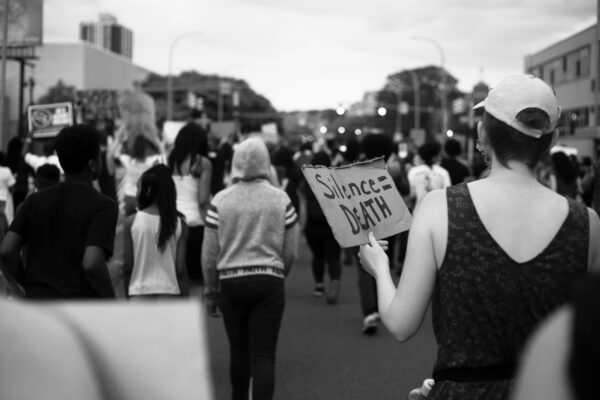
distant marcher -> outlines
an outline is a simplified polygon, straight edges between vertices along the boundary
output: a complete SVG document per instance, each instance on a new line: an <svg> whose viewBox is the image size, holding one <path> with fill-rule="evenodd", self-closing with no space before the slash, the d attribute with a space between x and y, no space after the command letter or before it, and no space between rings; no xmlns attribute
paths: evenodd
<svg viewBox="0 0 600 400"><path fill-rule="evenodd" d="M377 331L380 318L377 299L377 286L373 277L358 264L358 283L361 307L363 318L362 333L366 335L374 335ZM364 160L369 160L380 157L384 157L384 161L388 166L388 161L394 156L394 144L391 137L387 135L371 134L367 134L363 139L360 145L361 154L360 158ZM389 244L386 254L392 262L389 269L394 270L396 234L394 236L386 238ZM351 249L356 259L358 247L355 247Z"/></svg>
<svg viewBox="0 0 600 400"><path fill-rule="evenodd" d="M36 191L38 191L57 184L60 182L60 170L56 165L52 164L43 164L36 170L34 178L34 186Z"/></svg>
<svg viewBox="0 0 600 400"><path fill-rule="evenodd" d="M188 295L188 281L185 263L187 228L183 216L176 209L176 190L169 168L165 165L159 164L148 169L141 176L138 185L138 212L128 217L124 224L123 238L124 258L123 266L125 286L130 299L165 298Z"/></svg>
<svg viewBox="0 0 600 400"><path fill-rule="evenodd" d="M266 146L260 138L249 138L239 144L234 153L232 163L232 185L218 193L212 201L207 214L205 235L202 251L202 264L204 272L206 298L209 314L215 316L217 305L222 313L230 347L230 376L232 387L232 400L248 399L251 378L252 382L252 398L256 400L268 400L273 398L275 379L275 353L285 303L284 284L296 257L298 234L297 214L287 194L269 183L270 167L269 154Z"/></svg>
<svg viewBox="0 0 600 400"><path fill-rule="evenodd" d="M211 185L211 194L214 195L218 192L226 187L226 184L229 179L231 160L233 153L234 134L226 138L219 138L209 134L209 150L208 157L212 164Z"/></svg>
<svg viewBox="0 0 600 400"><path fill-rule="evenodd" d="M461 160L459 158L462 152L462 147L460 142L454 139L448 139L444 145L444 149L446 156L441 160L440 166L448 171L452 185L458 184L464 182L471 174L469 167Z"/></svg>
<svg viewBox="0 0 600 400"><path fill-rule="evenodd" d="M33 170L25 161L22 153L24 146L24 142L18 137L14 137L9 140L6 156L6 164L11 170L16 180L12 190L13 204L15 211L29 193L29 176L33 174ZM31 140L31 137L25 140Z"/></svg>
<svg viewBox="0 0 600 400"><path fill-rule="evenodd" d="M593 167L592 189L592 207L599 216L600 214L600 160L597 160Z"/></svg>
<svg viewBox="0 0 600 400"><path fill-rule="evenodd" d="M101 168L100 149L95 129L84 124L62 129L56 138L56 151L65 173L65 181L32 194L24 201L0 246L0 257L7 277L23 277L18 283L24 288L26 298L37 299L82 298L114 298L115 295L105 261L112 255L118 214L117 203L93 189L93 181L97 178ZM26 267L22 270L20 250L25 245Z"/></svg>
<svg viewBox="0 0 600 400"><path fill-rule="evenodd" d="M0 239L4 235L9 225L12 221L14 214L12 198L10 191L16 182L16 181L10 169L6 165L6 158L4 153L0 151Z"/></svg>
<svg viewBox="0 0 600 400"><path fill-rule="evenodd" d="M271 162L277 172L277 176L282 189L288 194L296 211L299 212L300 208L300 202L298 193L298 189L303 177L301 170L296 164L293 159L294 153L289 147L281 143L278 143L273 150L271 154Z"/></svg>
<svg viewBox="0 0 600 400"><path fill-rule="evenodd" d="M306 209L306 220L304 228L304 234L308 245L312 254L312 269L315 286L313 294L318 297L325 295L324 275L326 270L329 277L329 285L326 298L328 304L337 304L339 295L341 275L341 266L340 259L341 249L333 234L332 230L327 221L322 209L310 187L305 180L302 191L305 195ZM306 164L328 167L332 164L329 156L325 151L319 151Z"/></svg>
<svg viewBox="0 0 600 400"><path fill-rule="evenodd" d="M553 190L562 195L575 199L579 199L579 194L578 173L577 169L565 152L557 151L551 155L554 184Z"/></svg>
<svg viewBox="0 0 600 400"><path fill-rule="evenodd" d="M137 205L136 195L137 191L137 181L143 172L152 166L159 163L165 163L165 158L158 147L146 137L142 134L135 135L133 142L131 154L125 153L124 149L127 142L127 138L123 136L125 131L121 129L107 153L107 157L117 158L126 171L122 181L119 196L124 214L128 216L135 213Z"/></svg>
<svg viewBox="0 0 600 400"><path fill-rule="evenodd" d="M478 138L482 149L490 158L491 172L488 178L433 191L426 195L415 214L410 231L408 249L404 270L397 288L390 277L387 257L371 232L370 244L361 246L360 256L363 266L377 278L380 315L384 324L399 341L407 341L418 331L430 305L438 352L433 374L434 384L428 399L508 399L524 344L541 320L567 301L570 285L591 270L600 272L600 220L596 214L581 204L547 189L536 180L535 167L543 154L549 150L558 134L559 108L552 88L541 80L529 75L513 75L502 80L478 107L483 106L485 111L478 125Z"/></svg>
<svg viewBox="0 0 600 400"><path fill-rule="evenodd" d="M593 165L591 157L585 156L582 160L580 168L581 190L581 194L582 200L586 206L590 207L592 206L593 190Z"/></svg>
<svg viewBox="0 0 600 400"><path fill-rule="evenodd" d="M442 189L452 185L448 171L438 165L441 157L441 146L439 142L428 142L418 148L418 154L423 163L412 167L408 172L408 179L410 183L411 191L411 195L414 199L414 211L416 211L420 203L426 194L431 191L437 189Z"/></svg>
<svg viewBox="0 0 600 400"><path fill-rule="evenodd" d="M56 153L53 141L46 139L43 145L43 155L39 155L29 152L30 148L31 140L30 138L25 141L23 149L24 157L25 162L32 168L34 172L42 165L47 164L52 164L58 167L62 175L63 171Z"/></svg>
<svg viewBox="0 0 600 400"><path fill-rule="evenodd" d="M201 253L206 213L211 197L211 187L212 165L208 158L208 144L207 133L201 126L194 123L188 123L181 128L175 140L173 149L168 157L168 163L175 185L177 193L177 210L183 214L188 228L186 266L189 278L192 282L198 284L202 284Z"/></svg>

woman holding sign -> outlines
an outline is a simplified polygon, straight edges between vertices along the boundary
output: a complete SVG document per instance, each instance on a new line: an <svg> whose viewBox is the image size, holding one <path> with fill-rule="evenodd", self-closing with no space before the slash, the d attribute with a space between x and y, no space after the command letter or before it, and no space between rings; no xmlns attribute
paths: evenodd
<svg viewBox="0 0 600 400"><path fill-rule="evenodd" d="M433 374L435 383L429 395L430 399L505 399L509 396L517 362L528 336L542 319L566 301L568 290L573 281L591 269L600 270L600 253L596 245L600 239L600 220L593 211L544 187L536 181L535 166L554 143L560 110L552 89L541 80L528 75L515 75L503 79L478 107L484 107L485 112L478 126L478 146L491 160L491 172L488 178L431 192L425 196L413 220L403 272L397 290L391 280L387 257L371 233L370 244L362 246L359 255L363 265L377 280L379 309L382 321L398 340L406 341L418 331L431 300L433 324L438 346L438 355Z"/></svg>

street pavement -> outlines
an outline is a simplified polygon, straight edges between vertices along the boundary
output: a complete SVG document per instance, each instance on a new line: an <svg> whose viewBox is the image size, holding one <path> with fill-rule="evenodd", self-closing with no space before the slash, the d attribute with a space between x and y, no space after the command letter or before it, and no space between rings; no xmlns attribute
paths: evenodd
<svg viewBox="0 0 600 400"><path fill-rule="evenodd" d="M357 283L357 266L343 266L340 302L336 305L327 305L324 298L317 298L312 295L313 285L310 264L310 252L303 241L299 248L299 258L286 283L286 304L277 353L275 399L302 400L405 400L410 390L421 385L422 381L430 376L435 357L436 348L429 312L418 333L406 343L399 343L380 325L377 334L369 337L361 333L362 322ZM215 400L230 399L229 367L229 350L222 319L206 317Z"/></svg>

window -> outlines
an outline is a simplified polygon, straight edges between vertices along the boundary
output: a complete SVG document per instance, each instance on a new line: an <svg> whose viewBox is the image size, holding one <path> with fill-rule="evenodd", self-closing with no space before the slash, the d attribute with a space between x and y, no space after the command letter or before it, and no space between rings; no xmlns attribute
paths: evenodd
<svg viewBox="0 0 600 400"><path fill-rule="evenodd" d="M540 66L540 78L549 77L549 84L559 84L571 81L580 78L589 77L590 73L590 45L571 52L562 57L553 59L546 62Z"/></svg>

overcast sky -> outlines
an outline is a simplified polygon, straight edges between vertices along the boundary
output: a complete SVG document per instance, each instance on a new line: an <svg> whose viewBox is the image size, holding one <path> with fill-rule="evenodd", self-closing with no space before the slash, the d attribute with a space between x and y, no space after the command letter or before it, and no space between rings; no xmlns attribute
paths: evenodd
<svg viewBox="0 0 600 400"><path fill-rule="evenodd" d="M481 79L492 86L507 74L522 72L525 54L536 52L595 23L597 2L592 0L227 0L44 0L44 42L74 42L78 40L78 29L80 21L96 21L98 13L110 13L134 33L133 62L160 74L167 74L169 48L178 35L189 32L199 32L179 39L173 51L173 73L193 69L203 73L213 73L244 79L259 93L269 98L276 108L283 111L331 108L361 100L364 92L381 89L387 75L400 70L441 63L441 54L433 43L413 38L419 36L432 38L443 48L446 69L459 80L459 88L467 92Z"/></svg>

